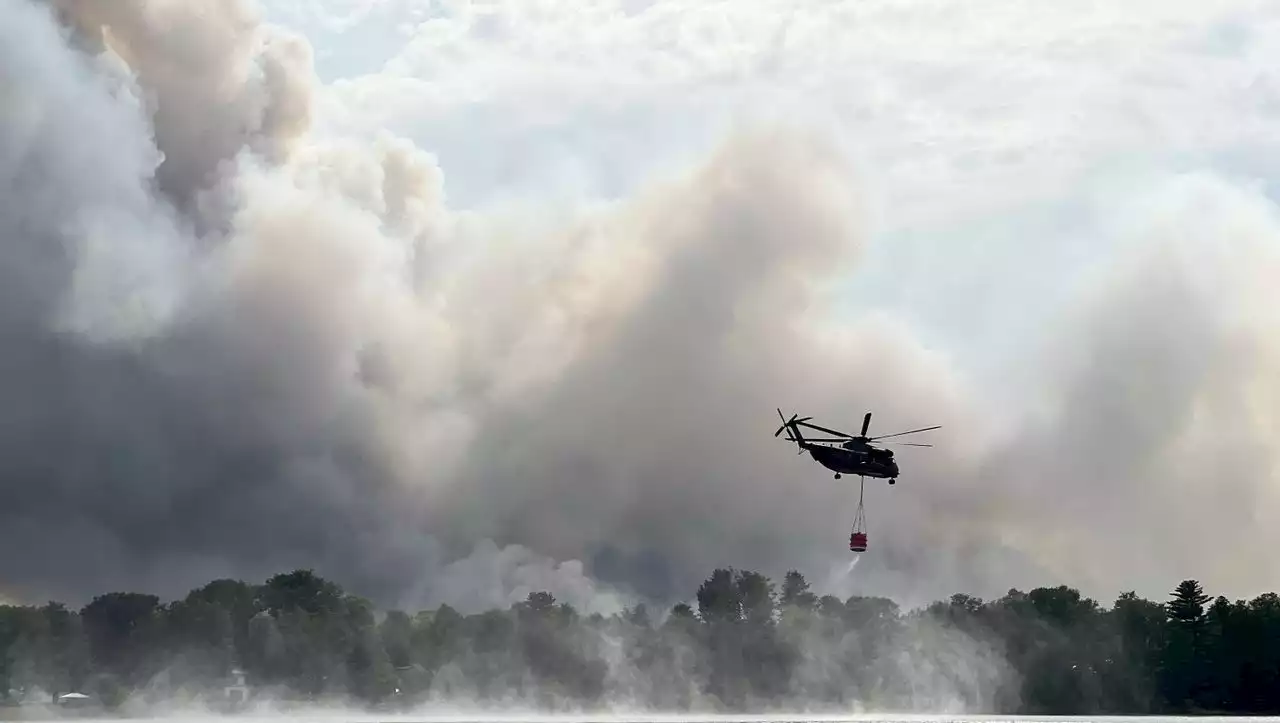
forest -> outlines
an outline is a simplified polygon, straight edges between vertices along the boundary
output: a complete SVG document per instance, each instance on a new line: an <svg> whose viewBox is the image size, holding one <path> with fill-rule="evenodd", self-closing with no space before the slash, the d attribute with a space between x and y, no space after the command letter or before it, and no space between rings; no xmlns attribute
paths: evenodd
<svg viewBox="0 0 1280 723"><path fill-rule="evenodd" d="M1280 713L1280 597L1270 592L1248 601L1209 596L1195 580L1185 580L1161 603L1123 592L1108 608L1066 586L1010 592L990 602L963 594L906 612L886 598L819 596L795 570L778 583L756 572L717 568L701 585L692 601L654 614L641 604L611 616L583 615L548 592L534 592L510 607L465 615L447 606L418 612L384 611L308 569L279 574L261 584L219 579L168 603L151 594L117 592L98 596L77 612L61 604L0 607L0 706L51 700L66 692L82 693L115 710L157 701L217 703L233 671L243 671L253 701L356 705L384 711L453 704L549 710L632 710L730 712L871 711L1027 714Z"/></svg>

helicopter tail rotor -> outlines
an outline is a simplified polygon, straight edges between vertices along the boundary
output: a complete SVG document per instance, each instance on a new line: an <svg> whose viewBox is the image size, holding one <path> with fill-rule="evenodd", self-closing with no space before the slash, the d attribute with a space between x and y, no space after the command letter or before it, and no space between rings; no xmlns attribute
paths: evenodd
<svg viewBox="0 0 1280 723"><path fill-rule="evenodd" d="M794 424L798 415L794 415L790 420L786 419L779 407L777 411L783 422L782 426L779 427L774 436L777 437L785 430L789 428L793 424Z"/></svg>
<svg viewBox="0 0 1280 723"><path fill-rule="evenodd" d="M799 434L796 425L812 419L811 417L798 418L798 415L793 415L790 419L786 419L780 409L778 409L779 418L783 420L783 424L779 427L774 436L777 437L785 430L789 430L794 434Z"/></svg>
<svg viewBox="0 0 1280 723"><path fill-rule="evenodd" d="M799 430L799 424L811 419L813 417L798 418L798 415L793 415L788 421L779 408L778 411L779 416L783 421L783 425L774 433L777 438L784 430L788 431L787 440L796 442L799 448L798 454L803 454L805 450L804 445L805 440Z"/></svg>

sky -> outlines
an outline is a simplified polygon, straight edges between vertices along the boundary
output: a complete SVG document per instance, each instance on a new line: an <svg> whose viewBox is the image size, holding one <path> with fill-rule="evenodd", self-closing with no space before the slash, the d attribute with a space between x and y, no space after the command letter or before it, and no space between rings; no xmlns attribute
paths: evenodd
<svg viewBox="0 0 1280 723"><path fill-rule="evenodd" d="M1161 599L1187 576L1232 599L1273 589L1280 573L1278 416L1280 191L1280 7L1262 2L648 2L193 2L56 0L82 38L68 45L43 1L0 0L0 80L12 110L0 118L3 317L2 391L15 401L0 416L0 593L15 599L78 599L110 589L147 589L172 597L217 575L256 579L295 566L309 566L388 606L507 604L540 587L588 609L688 597L714 566L804 571L822 592L887 595L910 607L960 591L995 597L1012 587L1071 584L1107 604L1124 589ZM878 433L939 424L930 449L901 448L899 485L867 484L869 549L852 568L846 543L857 491L773 437L778 408L852 431L869 410Z"/></svg>

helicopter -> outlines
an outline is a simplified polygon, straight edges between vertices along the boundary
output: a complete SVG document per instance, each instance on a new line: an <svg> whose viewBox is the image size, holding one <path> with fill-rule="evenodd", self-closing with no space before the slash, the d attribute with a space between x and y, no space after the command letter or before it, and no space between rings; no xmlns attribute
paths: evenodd
<svg viewBox="0 0 1280 723"><path fill-rule="evenodd" d="M899 468L891 450L881 449L871 443L879 440L938 429L941 425L874 437L866 437L873 413L865 413L860 435L856 436L808 423L812 417L799 418L795 414L788 421L779 408L778 413L784 424L773 435L778 436L785 430L789 431L787 439L796 442L801 454L808 451L814 460L835 473L835 479L839 479L845 474L884 479L891 485L896 484ZM836 436L836 438L805 438L800 430L802 426ZM933 447L929 444L899 442L902 446ZM829 443L840 443L836 447Z"/></svg>

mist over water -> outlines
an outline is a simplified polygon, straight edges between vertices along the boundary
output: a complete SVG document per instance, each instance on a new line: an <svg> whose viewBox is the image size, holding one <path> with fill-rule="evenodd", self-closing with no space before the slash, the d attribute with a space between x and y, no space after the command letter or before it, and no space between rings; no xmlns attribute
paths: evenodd
<svg viewBox="0 0 1280 723"><path fill-rule="evenodd" d="M579 715L567 714L552 715L515 712L502 713L459 710L418 714L372 716L353 711L331 708L310 710L303 714L250 714L234 718L247 723L293 723L297 721L341 721L345 723L1128 723L1139 720L1151 720L1144 716L1008 716L909 714L885 713L850 714L708 715L660 715L640 713L624 713ZM1275 723L1280 717L1270 716L1160 716L1158 720L1170 723L1201 721L1208 723ZM227 718L197 713L168 714L158 718L175 723L203 723ZM84 717L57 722L86 721Z"/></svg>

